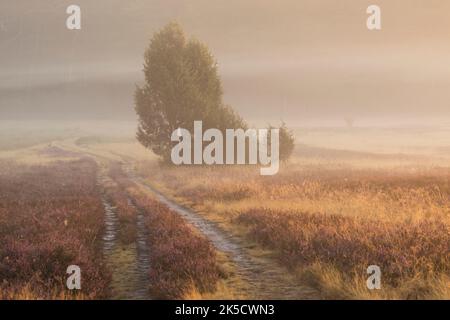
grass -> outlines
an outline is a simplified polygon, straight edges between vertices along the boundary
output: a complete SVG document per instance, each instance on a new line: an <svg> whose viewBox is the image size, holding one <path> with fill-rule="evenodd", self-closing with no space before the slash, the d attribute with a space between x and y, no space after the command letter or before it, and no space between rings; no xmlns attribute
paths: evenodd
<svg viewBox="0 0 450 320"><path fill-rule="evenodd" d="M342 279L351 283L356 279L363 279L366 275L366 268L370 265L379 265L382 271L384 287L391 289L385 290L388 297L393 295L392 288L401 288L405 282L418 277L422 278L424 286L428 281L434 282L435 278L450 272L450 262L448 254L450 247L448 232L448 226L436 221L429 221L394 223L384 220L376 220L336 215L312 214L301 212L282 213L274 210L262 210L254 209L240 215L236 222L250 227L249 236L262 245L275 250L279 253L278 257L281 262L293 269L299 266L319 264L331 267L339 271ZM416 294L421 298L426 298L426 294L433 293L433 287L428 286L424 292ZM407 292L407 297L415 294ZM327 283L323 282L322 287L326 287Z"/></svg>
<svg viewBox="0 0 450 320"><path fill-rule="evenodd" d="M304 156L299 154L274 177L261 177L257 167L160 167L145 150L129 143L97 141L93 150L119 160L125 153L129 161L143 160L137 170L153 185L185 205L190 206L228 232L237 235L255 256L262 253L284 265L303 282L320 289L324 298L370 299L449 299L450 208L450 167L441 161L416 157L333 151L310 147ZM0 299L87 299L108 297L109 274L99 254L98 242L101 237L104 211L96 182L96 164L90 160L69 160L77 155L61 150L58 144L47 146L38 153L36 148L28 150L31 161L1 160L0 172ZM152 264L150 287L155 298L179 299L237 297L224 283L224 263L229 261L216 253L209 242L186 224L183 220L128 180L115 164L109 174L117 184L107 187L107 194L118 209L120 228L119 239L124 245L135 240L136 210L128 205L130 197L146 215ZM74 294L65 289L65 270L68 264L81 265L83 291ZM366 267L372 264L380 265L382 273L382 290L368 290L366 286ZM30 165L36 159L46 165Z"/></svg>
<svg viewBox="0 0 450 320"><path fill-rule="evenodd" d="M217 283L221 277L221 270L217 263L215 250L206 239L194 233L191 228L187 226L183 219L156 201L146 197L135 195L138 205L149 211L148 220L151 258L153 262L150 272L150 281L153 294L158 298L180 299L193 292L206 293L215 291Z"/></svg>
<svg viewBox="0 0 450 320"><path fill-rule="evenodd" d="M108 290L109 273L103 264L99 248L103 226L103 209L96 186L96 164L90 160L85 159L77 161L58 162L45 166L32 166L18 165L12 162L2 163L0 171L0 252L0 299L94 299L107 297ZM82 291L73 292L66 289L66 270L69 265L79 265L82 273Z"/></svg>
<svg viewBox="0 0 450 320"><path fill-rule="evenodd" d="M136 216L136 212L130 213L132 207L126 205L126 199L132 199L136 206L134 210L140 210L145 214L149 237L148 241L150 258L149 283L149 288L153 297L163 299L177 299L196 298L212 294L216 291L218 283L225 276L218 263L218 259L215 250L209 241L195 231L178 215L156 200L149 194L130 181L123 173L119 165L116 163L111 166L110 175L117 183L119 188L114 192L113 201L118 207L118 212L127 212L125 216ZM126 225L129 220L124 218L124 213L120 213L119 218L121 226Z"/></svg>
<svg viewBox="0 0 450 320"><path fill-rule="evenodd" d="M149 237L148 241L151 264L148 287L153 297L165 299L188 299L214 297L217 288L227 291L223 285L224 271L219 265L220 259L210 242L186 224L184 220L140 189L125 176L117 163L113 163L107 173L112 180L101 188L97 185L97 164L92 160L85 158L80 160L46 161L45 165L39 164L30 165L12 161L1 161L0 179L0 299L104 299L110 297L111 274L103 258L101 244L104 225L104 210L102 199L105 195L116 208L119 223L118 240L125 246L136 241L136 210L140 210L145 214ZM66 289L67 267L73 264L80 266L82 274L82 290L73 292ZM43 148L45 157L64 156L59 148ZM131 207L129 201L133 201L136 205Z"/></svg>
<svg viewBox="0 0 450 320"><path fill-rule="evenodd" d="M273 250L280 263L289 266L293 273L322 291L324 298L370 298L393 299L434 298L448 299L450 283L450 169L446 167L403 166L363 167L358 168L341 163L325 166L313 161L305 161L303 166L285 166L279 174L273 177L260 177L256 168L246 167L158 167L155 163L145 162L139 167L141 173L150 177L156 186L220 224L223 228L259 245L263 249ZM383 286L381 290L370 291L366 287L366 268L371 264L380 265L382 272Z"/></svg>

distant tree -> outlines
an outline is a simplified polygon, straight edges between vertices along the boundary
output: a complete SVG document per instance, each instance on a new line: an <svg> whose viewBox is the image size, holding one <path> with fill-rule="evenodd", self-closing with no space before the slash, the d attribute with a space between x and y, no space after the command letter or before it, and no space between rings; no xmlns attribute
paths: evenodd
<svg viewBox="0 0 450 320"><path fill-rule="evenodd" d="M346 125L348 128L352 128L354 124L354 118L350 117L345 117L344 120L346 124Z"/></svg>
<svg viewBox="0 0 450 320"><path fill-rule="evenodd" d="M293 132L287 128L284 122L283 122L279 129L279 133L280 141L279 140L280 148L280 160L283 161L287 161L291 156L293 152L295 145L295 138Z"/></svg>
<svg viewBox="0 0 450 320"><path fill-rule="evenodd" d="M281 125L279 128L279 160L282 161L287 161L291 156L295 147L295 138L293 132L287 128L286 124L283 121ZM271 131L270 130L275 128L277 128L270 125L268 128L268 137L269 147L271 139L270 141L271 136L270 135Z"/></svg>

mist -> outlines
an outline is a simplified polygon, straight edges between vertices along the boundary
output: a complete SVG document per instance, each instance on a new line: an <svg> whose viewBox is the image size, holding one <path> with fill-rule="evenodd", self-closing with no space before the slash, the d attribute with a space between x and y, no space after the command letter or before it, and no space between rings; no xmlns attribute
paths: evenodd
<svg viewBox="0 0 450 320"><path fill-rule="evenodd" d="M353 117L356 125L446 125L450 123L449 92L450 50L447 39L450 35L448 16L450 4L444 1L377 1L382 10L382 31L370 32L365 26L369 1L300 1L296 0L270 1L266 0L224 1L155 1L139 0L126 2L117 0L77 1L82 11L82 29L78 31L66 30L66 7L73 2L50 0L36 2L0 0L0 120L134 120L133 95L135 85L142 82L143 54L153 33L172 20L178 21L188 34L206 43L217 60L224 87L224 101L231 105L250 123L257 125L285 121L289 126L328 125L344 126L344 117Z"/></svg>

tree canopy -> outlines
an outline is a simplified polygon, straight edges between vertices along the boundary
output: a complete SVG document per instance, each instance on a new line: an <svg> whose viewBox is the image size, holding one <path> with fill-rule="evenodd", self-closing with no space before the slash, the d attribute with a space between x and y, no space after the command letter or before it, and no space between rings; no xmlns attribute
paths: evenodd
<svg viewBox="0 0 450 320"><path fill-rule="evenodd" d="M230 106L223 104L223 92L222 85L218 72L217 63L206 45L193 38L188 39L179 24L172 22L158 32L154 34L144 56L144 66L145 84L137 87L135 93L135 109L139 119L137 135L138 141L158 155L162 157L165 162L169 162L172 146L171 135L174 130L182 128L192 131L194 120L202 120L204 129L215 128L222 130L229 129L248 128L245 122Z"/></svg>

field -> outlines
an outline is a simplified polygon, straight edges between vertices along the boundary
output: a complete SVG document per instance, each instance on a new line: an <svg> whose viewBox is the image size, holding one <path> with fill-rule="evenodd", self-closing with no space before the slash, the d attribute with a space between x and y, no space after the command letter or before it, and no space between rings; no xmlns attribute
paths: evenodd
<svg viewBox="0 0 450 320"><path fill-rule="evenodd" d="M447 167L427 170L359 170L314 168L297 171L289 168L274 179L267 179L245 169L208 170L203 168L193 169L183 169L149 170L150 165L142 164L142 170L180 201L202 212L210 219L222 224L227 230L274 252L277 259L304 280L320 288L330 298L447 298L449 293L450 211L450 172ZM365 288L366 268L370 265L379 265L383 273L384 290L370 292Z"/></svg>
<svg viewBox="0 0 450 320"><path fill-rule="evenodd" d="M199 235L178 216L143 192L123 175L120 166L113 162L105 169L103 164L74 151L66 151L56 146L45 145L27 152L25 164L10 159L1 161L0 182L0 299L124 299L147 298L177 299L202 295L214 291L223 273L217 262L215 250L205 238ZM78 265L82 272L82 290L69 291L66 286L66 268L71 265ZM34 164L30 164L30 153L34 153ZM114 213L113 220L108 220L108 213ZM143 243L145 247L141 250L135 246ZM143 251L148 251L148 257L143 257ZM150 266L143 258L153 262ZM114 226L109 225L114 220Z"/></svg>
<svg viewBox="0 0 450 320"><path fill-rule="evenodd" d="M1 162L0 181L0 244L0 295L3 299L26 298L104 298L108 296L108 285L109 275L98 252L98 241L101 237L103 226L103 208L98 196L95 177L95 162L86 159L77 161L55 163L48 166L28 166L5 162ZM69 265L77 265L82 267L85 287L82 293L69 293L66 289L66 270Z"/></svg>
<svg viewBox="0 0 450 320"><path fill-rule="evenodd" d="M149 162L140 163L140 172L157 187L219 224L228 232L271 251L280 264L287 266L301 281L319 289L325 298L376 298L387 299L450 298L450 170L442 148L435 147L441 152L435 157L420 153L413 155L332 150L318 147L298 146L297 157L289 164L285 164L279 174L274 177L261 177L256 168L209 168L201 167L179 168L162 168ZM380 265L383 277L383 290L369 291L366 286L367 267L371 265Z"/></svg>
<svg viewBox="0 0 450 320"><path fill-rule="evenodd" d="M0 154L0 298L5 299L90 299L94 298L143 299L152 298L175 299L203 298L350 299L450 299L450 154L444 138L450 132L443 130L390 131L368 132L358 128L353 141L348 130L302 129L297 133L304 143L297 145L293 160L283 164L279 173L271 177L259 175L259 168L250 166L220 167L181 167L161 166L156 158L126 135L121 136L77 131L70 137L47 133L45 141L24 141L21 149L5 147ZM72 264L79 265L83 273L82 290L73 292L65 289L66 267ZM380 291L366 288L367 269L371 265L379 266L382 274ZM388 136L402 137L398 142ZM330 146L323 137L330 137Z"/></svg>

